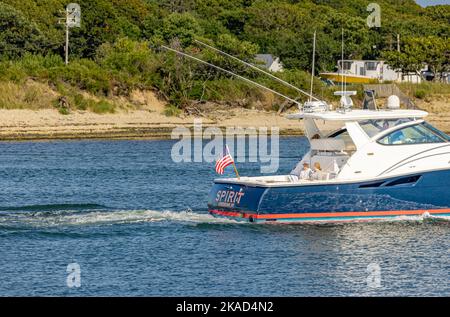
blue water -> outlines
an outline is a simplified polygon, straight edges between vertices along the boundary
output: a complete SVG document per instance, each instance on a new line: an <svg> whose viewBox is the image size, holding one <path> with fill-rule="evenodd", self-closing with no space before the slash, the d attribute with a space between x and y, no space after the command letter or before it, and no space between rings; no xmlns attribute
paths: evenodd
<svg viewBox="0 0 450 317"><path fill-rule="evenodd" d="M206 204L208 192L215 176L213 163L173 163L170 157L173 141L71 141L67 142L0 143L0 296L31 295L93 296L97 295L142 296L336 296L385 296L450 296L449 272L450 222L445 219L402 219L386 223L331 225L251 225L213 218L207 214ZM287 173L307 149L303 138L282 138L280 148L280 173ZM79 263L81 270L81 287L68 288L66 270L69 263ZM242 175L259 175L259 163L245 163L238 166ZM380 268L379 283L370 283L370 265Z"/></svg>

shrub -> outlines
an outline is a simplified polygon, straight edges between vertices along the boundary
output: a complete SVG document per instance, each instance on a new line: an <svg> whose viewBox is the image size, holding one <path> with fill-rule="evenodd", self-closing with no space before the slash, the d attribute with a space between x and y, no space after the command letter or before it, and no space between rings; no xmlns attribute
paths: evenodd
<svg viewBox="0 0 450 317"><path fill-rule="evenodd" d="M58 107L58 112L63 115L69 115L70 113L69 109L67 108L60 107L59 109Z"/></svg>
<svg viewBox="0 0 450 317"><path fill-rule="evenodd" d="M98 49L96 59L101 66L113 71L125 72L129 75L136 76L148 73L154 72L156 63L154 56L148 46L148 42L139 42L133 41L127 38L120 38L113 44L108 43L104 44Z"/></svg>
<svg viewBox="0 0 450 317"><path fill-rule="evenodd" d="M2 80L15 82L16 83L20 83L24 81L28 76L26 71L21 67L21 65L16 62L12 61L4 61L0 62L0 77Z"/></svg>
<svg viewBox="0 0 450 317"><path fill-rule="evenodd" d="M71 85L87 91L91 93L104 96L109 94L112 86L108 72L104 70L92 60L81 59L72 62L68 65L60 66L49 70L49 77L52 82L57 83L58 81L62 81Z"/></svg>
<svg viewBox="0 0 450 317"><path fill-rule="evenodd" d="M45 70L44 61L44 57L41 55L37 55L28 53L24 53L26 54L19 60L15 62L16 64L26 72L28 76L36 77L40 77L40 76Z"/></svg>
<svg viewBox="0 0 450 317"><path fill-rule="evenodd" d="M100 114L109 113L113 113L115 112L115 108L113 104L105 100L101 100L101 101L91 104L90 107L93 112Z"/></svg>
<svg viewBox="0 0 450 317"><path fill-rule="evenodd" d="M93 104L96 102L91 99L89 99L85 98L82 94L75 94L73 97L73 103L76 108L80 110L87 110L91 108L93 108Z"/></svg>
<svg viewBox="0 0 450 317"><path fill-rule="evenodd" d="M425 90L419 89L415 91L414 96L419 99L423 99L426 97L426 93Z"/></svg>
<svg viewBox="0 0 450 317"><path fill-rule="evenodd" d="M175 116L179 116L181 114L181 110L179 108L174 105L170 104L171 105L167 105L164 110L164 114L169 117Z"/></svg>

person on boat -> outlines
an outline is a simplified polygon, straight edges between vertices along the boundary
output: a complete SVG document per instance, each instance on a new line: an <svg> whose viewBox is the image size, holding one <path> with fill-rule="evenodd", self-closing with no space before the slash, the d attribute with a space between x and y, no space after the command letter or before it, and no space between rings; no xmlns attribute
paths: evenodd
<svg viewBox="0 0 450 317"><path fill-rule="evenodd" d="M315 162L314 165L314 170L313 168L311 179L314 180L321 180L323 175L322 169L320 164L319 162Z"/></svg>
<svg viewBox="0 0 450 317"><path fill-rule="evenodd" d="M305 180L311 180L313 172L307 162L305 162L302 164L299 163L295 169L291 171L290 176L292 181ZM302 169L301 167L302 165Z"/></svg>
<svg viewBox="0 0 450 317"><path fill-rule="evenodd" d="M306 162L303 163L303 168L299 175L299 179L302 180L311 180L313 172L310 167L308 163Z"/></svg>

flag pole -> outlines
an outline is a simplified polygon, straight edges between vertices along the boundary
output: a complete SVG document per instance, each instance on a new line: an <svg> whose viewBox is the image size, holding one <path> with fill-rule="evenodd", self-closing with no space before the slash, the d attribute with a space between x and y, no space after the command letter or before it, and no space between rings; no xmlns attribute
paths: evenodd
<svg viewBox="0 0 450 317"><path fill-rule="evenodd" d="M232 158L232 161L234 162L232 162L236 175L239 181L240 178L240 175L239 174L236 166L234 160L234 158ZM229 155L231 156L231 154L229 150L228 145L226 145L226 148Z"/></svg>
<svg viewBox="0 0 450 317"><path fill-rule="evenodd" d="M239 180L240 179L240 175L239 174L235 164L233 160L233 166L238 179Z"/></svg>

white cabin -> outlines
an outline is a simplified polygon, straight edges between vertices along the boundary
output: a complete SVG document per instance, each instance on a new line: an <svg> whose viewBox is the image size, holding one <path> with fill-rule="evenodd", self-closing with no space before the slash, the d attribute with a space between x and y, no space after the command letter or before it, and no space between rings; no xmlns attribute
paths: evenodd
<svg viewBox="0 0 450 317"><path fill-rule="evenodd" d="M403 82L420 83L423 79L417 74L403 74L391 68L385 61L371 60L339 60L337 65L339 73L343 70L345 74L359 76L365 76L372 79L382 82L386 81Z"/></svg>

